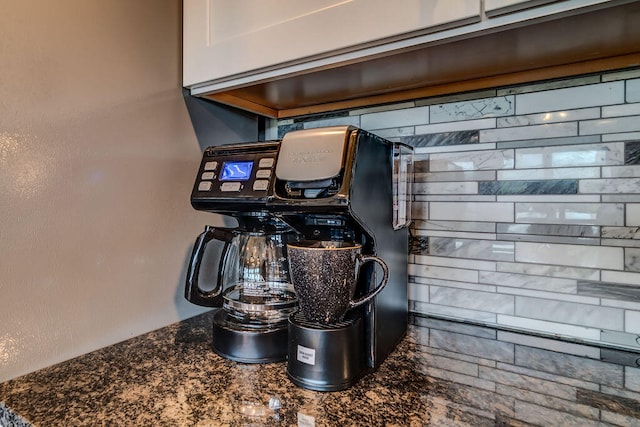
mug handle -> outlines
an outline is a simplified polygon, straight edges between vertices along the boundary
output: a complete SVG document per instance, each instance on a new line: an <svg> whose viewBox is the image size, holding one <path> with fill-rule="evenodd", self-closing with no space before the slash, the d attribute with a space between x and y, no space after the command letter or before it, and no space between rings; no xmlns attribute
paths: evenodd
<svg viewBox="0 0 640 427"><path fill-rule="evenodd" d="M361 264L358 269L358 277L361 268L364 263L369 262L375 262L380 265L383 271L383 277L379 284L374 290L359 298L353 301L350 301L349 306L350 309L361 305L370 300L376 296L381 292L388 282L389 275L388 268L386 264L383 260L376 256L359 255L359 260Z"/></svg>

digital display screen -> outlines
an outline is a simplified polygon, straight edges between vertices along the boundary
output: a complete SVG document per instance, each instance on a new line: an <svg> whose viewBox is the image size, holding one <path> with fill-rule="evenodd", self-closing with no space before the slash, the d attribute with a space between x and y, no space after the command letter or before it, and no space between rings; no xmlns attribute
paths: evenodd
<svg viewBox="0 0 640 427"><path fill-rule="evenodd" d="M220 176L220 181L245 181L250 179L253 165L253 161L244 161L240 162L227 162L223 163L222 170Z"/></svg>

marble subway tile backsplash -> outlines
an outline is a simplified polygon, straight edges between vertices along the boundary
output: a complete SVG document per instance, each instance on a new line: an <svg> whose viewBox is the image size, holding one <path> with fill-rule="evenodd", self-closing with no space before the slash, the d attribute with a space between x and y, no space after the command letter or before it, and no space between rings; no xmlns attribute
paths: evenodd
<svg viewBox="0 0 640 427"><path fill-rule="evenodd" d="M552 203L515 203L515 223L538 224L568 224L622 226L624 221L623 213L624 209L624 204L598 203L563 203L559 201L555 201Z"/></svg>
<svg viewBox="0 0 640 427"><path fill-rule="evenodd" d="M589 107L598 107L607 105L622 104L625 102L625 81L613 81L615 82L598 83L565 88L557 88L549 90L541 90L529 93L516 95L516 115L524 115L534 113L567 110Z"/></svg>
<svg viewBox="0 0 640 427"><path fill-rule="evenodd" d="M410 310L414 312L533 332L549 336L608 344L640 351L640 77L640 68L551 81L413 101L329 114L284 120L278 123L278 137L293 129L344 124L352 124L386 138L411 145L415 148L415 179L410 266Z"/></svg>
<svg viewBox="0 0 640 427"><path fill-rule="evenodd" d="M515 159L517 169L545 168L585 167L596 166L619 165L624 164L624 143L609 143L608 144L566 145L531 148L525 148L516 150Z"/></svg>
<svg viewBox="0 0 640 427"><path fill-rule="evenodd" d="M492 170L509 169L513 168L515 163L514 154L514 150L495 150L491 147L487 147L483 150L479 151L469 151L449 153L443 153L441 149L438 154L431 154L429 162L429 169L434 172L439 171L454 171L477 170ZM417 154L428 154L428 150L417 149Z"/></svg>
<svg viewBox="0 0 640 427"><path fill-rule="evenodd" d="M633 226L640 227L640 203L636 204L627 204L625 225L629 226Z"/></svg>

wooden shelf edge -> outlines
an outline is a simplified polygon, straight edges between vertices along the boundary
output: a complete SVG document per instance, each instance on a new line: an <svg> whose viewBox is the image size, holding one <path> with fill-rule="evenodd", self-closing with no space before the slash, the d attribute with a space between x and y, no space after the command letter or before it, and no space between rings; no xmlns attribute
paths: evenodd
<svg viewBox="0 0 640 427"><path fill-rule="evenodd" d="M554 66L511 73L447 83L360 97L332 102L280 110L229 94L224 92L205 95L203 97L223 104L232 106L264 116L279 119L290 118L308 115L400 102L411 100L506 86L529 83L566 77L573 77L578 75L609 71L640 66L640 52L624 55Z"/></svg>
<svg viewBox="0 0 640 427"><path fill-rule="evenodd" d="M263 105L241 98L223 92L221 93L203 95L203 97L207 99L255 113L260 115L272 118L280 118L279 111L273 108Z"/></svg>
<svg viewBox="0 0 640 427"><path fill-rule="evenodd" d="M322 104L282 110L278 111L277 118L281 119L341 110L359 108L376 105L400 102L415 99L432 97L519 84L532 83L539 81L596 73L640 66L640 53L631 54L556 66L499 75L399 91Z"/></svg>

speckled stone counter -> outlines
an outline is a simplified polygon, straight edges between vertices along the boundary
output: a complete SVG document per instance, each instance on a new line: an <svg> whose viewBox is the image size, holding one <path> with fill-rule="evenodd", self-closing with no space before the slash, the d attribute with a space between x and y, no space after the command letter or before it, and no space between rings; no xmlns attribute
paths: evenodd
<svg viewBox="0 0 640 427"><path fill-rule="evenodd" d="M575 344L436 319L414 318L407 336L377 372L369 374L348 390L329 393L314 392L296 387L287 379L285 363L250 365L234 363L216 355L210 350L212 312L202 315L4 383L0 385L0 422L5 425L70 426L90 425L157 426L235 426L258 425L299 426L510 425L574 425L578 426L601 425L640 426L640 354ZM269 408L269 403L279 402L281 407L278 411Z"/></svg>

